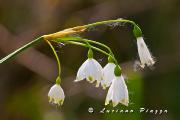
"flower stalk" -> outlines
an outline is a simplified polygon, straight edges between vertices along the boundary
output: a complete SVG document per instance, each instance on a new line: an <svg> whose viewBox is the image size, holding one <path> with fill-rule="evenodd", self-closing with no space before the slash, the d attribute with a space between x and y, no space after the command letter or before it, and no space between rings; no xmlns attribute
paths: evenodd
<svg viewBox="0 0 180 120"><path fill-rule="evenodd" d="M115 20L110 20L97 22L90 24L84 25L84 27L89 28L90 27L94 27L100 25L111 23L129 23L135 26L137 26L135 22L130 20L124 19L117 19Z"/></svg>
<svg viewBox="0 0 180 120"><path fill-rule="evenodd" d="M94 23L81 26L77 26L72 28L70 28L54 33L46 35L44 35L30 42L13 52L0 60L0 64L5 62L6 61L7 61L12 58L18 54L22 52L28 48L33 46L36 43L38 43L43 40L54 40L60 38L66 37L74 34L83 32L87 29L91 27L94 27L100 25L111 23L129 23L133 25L134 26L138 27L140 29L137 24L133 21L125 19L118 19L116 20L109 20L105 21L97 22Z"/></svg>
<svg viewBox="0 0 180 120"><path fill-rule="evenodd" d="M93 40L86 39L79 37L66 37L62 38L59 38L52 41L56 42L60 42L64 41L62 42L69 41L76 41L88 43L88 44L91 43L98 45L105 48L109 51L109 53L113 55L113 53L111 49L111 48L104 44Z"/></svg>
<svg viewBox="0 0 180 120"><path fill-rule="evenodd" d="M61 66L59 58L55 50L55 49L51 43L47 40L46 41L52 50L54 55L55 55L56 60L58 65L58 74L60 80L61 70Z"/></svg>
<svg viewBox="0 0 180 120"><path fill-rule="evenodd" d="M105 51L97 47L91 45L91 49L93 49L107 56L111 56L110 57L114 59L112 60L114 60L117 65L118 63L117 61L116 58L113 58L115 57ZM62 41L61 42L75 45L82 46L88 48L89 48L89 45L79 42L71 41L64 41L66 42Z"/></svg>

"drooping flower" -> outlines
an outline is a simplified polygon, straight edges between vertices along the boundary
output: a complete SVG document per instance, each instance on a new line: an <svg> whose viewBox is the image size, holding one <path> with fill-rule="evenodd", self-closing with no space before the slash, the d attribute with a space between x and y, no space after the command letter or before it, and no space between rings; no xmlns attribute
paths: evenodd
<svg viewBox="0 0 180 120"><path fill-rule="evenodd" d="M65 97L64 92L60 85L58 84L53 85L50 89L50 90L48 94L49 102L52 103L59 105L59 106L63 104L64 100Z"/></svg>
<svg viewBox="0 0 180 120"><path fill-rule="evenodd" d="M91 83L94 83L92 82L97 81L96 86L97 87L98 87L101 81L103 76L102 67L96 60L92 58L88 58L80 67L77 73L76 79L75 82L81 81L81 80L85 79Z"/></svg>
<svg viewBox="0 0 180 120"><path fill-rule="evenodd" d="M117 66L113 63L108 63L103 69L103 81L102 79L101 84L103 88L104 89L105 89L111 85L112 81L113 80L115 76L114 73L114 68Z"/></svg>
<svg viewBox="0 0 180 120"><path fill-rule="evenodd" d="M146 66L144 65L151 66L155 63L155 62L152 56L151 55L151 54L144 41L143 37L138 37L137 40L138 53L140 58L141 63L141 67L143 68Z"/></svg>
<svg viewBox="0 0 180 120"><path fill-rule="evenodd" d="M114 107L120 103L126 106L128 106L129 102L128 90L123 77L122 75L120 76L116 76L113 80L111 85L108 91L106 98L105 105L108 105L110 101L112 101L113 107Z"/></svg>

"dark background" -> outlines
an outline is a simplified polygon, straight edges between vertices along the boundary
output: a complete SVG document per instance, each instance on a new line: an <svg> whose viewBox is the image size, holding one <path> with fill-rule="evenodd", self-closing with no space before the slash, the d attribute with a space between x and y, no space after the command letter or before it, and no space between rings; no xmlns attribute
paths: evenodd
<svg viewBox="0 0 180 120"><path fill-rule="evenodd" d="M99 27L86 33L82 34L83 37L88 38L102 42L110 46L114 52L122 66L124 75L127 77L127 83L130 94L130 107L125 107L120 105L115 108L108 106L107 109L131 109L138 110L134 113L124 113L100 114L99 112L104 106L104 101L106 96L107 90L105 91L100 88L96 88L91 84L84 81L77 83L73 82L79 67L86 59L87 49L77 46L68 45L64 46L60 45L55 45L61 61L62 67L62 84L66 97L63 106L59 108L48 103L47 93L50 87L54 84L57 73L57 68L55 59L48 45L44 42L23 52L23 53L7 63L0 65L0 120L90 120L141 120L179 120L180 102L180 84L179 80L180 68L180 0L89 0L0 0L0 57L2 58L14 50L37 37L46 34L52 33L66 28L104 20L122 18L133 20L140 25L144 35L145 40L157 62L153 68L142 70L134 70L134 64L138 57L135 38L132 33L132 26L127 24L113 28L111 27ZM138 111L140 107L156 110L167 109L168 113L164 113L160 115L156 115L148 113L144 113L140 114ZM95 52L95 58L104 66L107 61L106 56ZM94 107L94 113L88 113L88 107Z"/></svg>

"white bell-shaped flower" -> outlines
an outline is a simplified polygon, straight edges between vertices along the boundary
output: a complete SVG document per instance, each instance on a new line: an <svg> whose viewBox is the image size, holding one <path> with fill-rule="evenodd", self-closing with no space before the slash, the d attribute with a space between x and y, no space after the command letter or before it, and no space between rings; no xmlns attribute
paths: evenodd
<svg viewBox="0 0 180 120"><path fill-rule="evenodd" d="M151 66L155 63L155 62L152 56L151 55L151 54L144 41L143 37L138 37L137 40L138 53L140 58L141 63L141 67L143 68L146 66L144 65Z"/></svg>
<svg viewBox="0 0 180 120"><path fill-rule="evenodd" d="M105 105L108 105L111 100L113 104L113 108L114 107L120 103L124 105L128 106L129 102L128 90L123 77L122 75L120 76L116 76L113 80L111 85L108 91L106 98Z"/></svg>
<svg viewBox="0 0 180 120"><path fill-rule="evenodd" d="M103 81L102 79L101 84L103 88L104 89L105 89L111 85L113 78L114 80L115 75L114 74L114 70L116 66L114 63L110 63L106 64L106 65L103 69Z"/></svg>
<svg viewBox="0 0 180 120"><path fill-rule="evenodd" d="M103 76L102 67L96 60L92 58L88 58L80 67L77 73L76 79L75 82L81 81L81 80L85 79L91 83L92 83L96 80L97 82L96 87L98 87L100 83L103 78L102 78Z"/></svg>
<svg viewBox="0 0 180 120"><path fill-rule="evenodd" d="M57 84L53 85L50 89L50 90L48 94L49 102L52 103L59 105L62 105L64 101L65 95L64 96L64 91L63 90L59 84Z"/></svg>

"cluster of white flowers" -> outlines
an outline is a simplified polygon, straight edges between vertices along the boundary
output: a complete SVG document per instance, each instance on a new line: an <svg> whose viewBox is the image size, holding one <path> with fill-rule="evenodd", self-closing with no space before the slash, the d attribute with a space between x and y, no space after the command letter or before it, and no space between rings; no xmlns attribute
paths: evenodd
<svg viewBox="0 0 180 120"><path fill-rule="evenodd" d="M129 102L129 98L128 91L123 75L122 75L120 66L114 61L109 61L105 67L103 68L93 57L93 53L91 49L89 49L88 54L88 58L80 67L77 73L76 77L75 82L78 82L86 79L87 81L91 83L96 82L96 87L100 87L98 86L101 85L103 89L109 88L107 94L105 102L105 105L108 105L112 100L112 104L114 108L116 106L120 103L126 106L128 106ZM141 37L141 32L137 25L134 30L135 35L137 39L137 44L138 52L141 63L141 67L144 68L146 64L148 66L152 66L155 62L152 57L146 45L142 36ZM59 84L56 83L50 90L48 95L50 100L50 102L60 105L62 105L65 97L64 93L62 89Z"/></svg>
<svg viewBox="0 0 180 120"><path fill-rule="evenodd" d="M116 66L113 62L109 62L104 68L92 57L89 57L80 67L77 73L76 80L75 78L75 82L81 81L86 79L88 82L92 83L96 81L96 87L100 87L98 86L101 85L103 89L109 88L106 98L105 103L105 105L108 105L111 100L114 108L119 103L128 106L129 102L128 90L126 84L124 80L124 78L121 73L119 75L115 75L115 69L117 65ZM138 51L141 63L141 65L144 69L145 65L150 66L151 66L155 63L144 41L142 37L138 37L137 39L137 43ZM62 105L65 97L64 93L62 89L59 84L55 84L50 90L48 95L49 97L49 101L56 104L61 105Z"/></svg>
<svg viewBox="0 0 180 120"><path fill-rule="evenodd" d="M96 87L99 87L100 83L105 90L108 87L110 87L105 101L105 105L109 104L110 100L111 102L112 100L113 106L115 106L119 103L121 103L127 106L128 106L129 100L128 94L128 90L123 77L122 75L118 76L116 76L114 72L116 65L113 63L108 63L103 69L102 67L96 60L92 58L88 58L80 67L77 73L77 74L75 82L76 82L87 79L86 80L91 83L92 83L96 81ZM52 86L48 94L49 100L51 102L55 104L62 105L65 97L64 93L60 85L58 84L54 84L56 85Z"/></svg>
<svg viewBox="0 0 180 120"><path fill-rule="evenodd" d="M114 72L116 65L113 63L108 63L103 69L101 66L96 60L92 58L88 58L81 66L78 71L77 73L76 82L79 81L86 79L88 82L92 83L95 81L97 81L96 87L98 87L100 83L101 85L104 89L105 89L110 86L105 102L105 105L109 104L110 100L111 102L112 100L113 106L115 106L119 103L121 103L127 106L128 106L129 100L128 94L128 90L123 77L122 75L118 76L116 76Z"/></svg>
<svg viewBox="0 0 180 120"><path fill-rule="evenodd" d="M98 25L102 25L104 24L108 25L112 27L116 26L123 25L126 23L129 23L134 26L133 33L137 40L137 44L138 52L140 60L140 65L143 69L146 66L152 66L155 62L142 36L142 32L139 26L134 22L129 20L123 19L118 19L116 20L108 20L85 25L66 29L58 32L46 35L44 35L28 43L10 54L0 60L0 64L3 63L11 58L12 58L19 53L30 47L36 43L40 41L44 41L44 40L48 43L52 50L56 58L58 66L58 76L56 80L56 84L51 87L49 93L48 92L49 102L59 105L59 106L63 104L65 97L64 91L63 90L60 85L61 81L61 68L60 61L57 54L55 49L51 43L52 41L60 44L64 43L77 45L90 48L89 49L88 54L88 58L80 67L77 73L76 77L75 82L81 81L86 79L88 82L92 83L96 82L96 87L99 87L101 85L103 89L109 88L107 94L105 102L105 105L107 105L112 101L113 106L115 106L119 104L120 103L124 105L128 106L129 102L128 90L123 76L121 70L120 66L119 66L117 61L113 54L111 49L106 45L102 43L95 41L86 39L79 37L75 37L76 35L77 34L89 29L89 28L93 28ZM108 61L107 65L103 68L93 57L93 54L92 49L93 49L102 53L108 56ZM105 49L101 49L102 46Z"/></svg>

